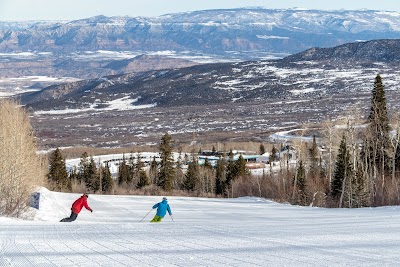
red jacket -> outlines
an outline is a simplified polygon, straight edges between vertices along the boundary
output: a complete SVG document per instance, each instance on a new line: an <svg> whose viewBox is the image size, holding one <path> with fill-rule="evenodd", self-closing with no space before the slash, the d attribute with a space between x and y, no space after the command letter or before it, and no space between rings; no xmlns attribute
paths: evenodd
<svg viewBox="0 0 400 267"><path fill-rule="evenodd" d="M82 209L84 207L92 212L92 210L88 205L87 201L87 197L84 195L83 195L72 204L72 208L71 209L75 214L79 214L79 213Z"/></svg>

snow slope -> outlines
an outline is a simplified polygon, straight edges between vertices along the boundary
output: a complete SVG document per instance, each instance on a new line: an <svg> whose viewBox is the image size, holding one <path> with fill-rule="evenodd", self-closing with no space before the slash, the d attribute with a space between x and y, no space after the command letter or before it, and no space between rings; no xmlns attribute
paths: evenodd
<svg viewBox="0 0 400 267"><path fill-rule="evenodd" d="M0 218L0 266L179 266L388 266L398 266L400 259L400 246L399 207L366 208L362 209L326 209L285 205L258 198L218 199L168 197L172 209L174 222L167 215L160 224L149 223L154 211L141 222L140 221L161 197L135 196L121 196L89 195L89 204L94 210L93 214L84 209L74 223L60 223L57 221L69 214L70 204L80 195L52 192L42 189L41 208L32 222L5 218Z"/></svg>

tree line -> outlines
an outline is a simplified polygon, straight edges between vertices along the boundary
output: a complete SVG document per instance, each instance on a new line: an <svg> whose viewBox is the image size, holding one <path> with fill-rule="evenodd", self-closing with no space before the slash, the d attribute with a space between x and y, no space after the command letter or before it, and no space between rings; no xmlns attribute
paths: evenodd
<svg viewBox="0 0 400 267"><path fill-rule="evenodd" d="M284 159L274 145L270 152L271 171L262 175L251 175L242 156L234 160L232 151L220 157L213 167L206 158L204 164L199 165L196 153L192 153L190 161L180 156L175 163L172 154L174 140L169 134L165 134L160 141L159 148L161 160L159 162L153 159L146 171L141 161L131 156L123 159L119 166L117 180L112 180L108 165L97 164L86 154L82 155L81 162L78 169L67 174L60 151L54 152L50 161L50 171L48 177L58 190L71 190L71 184L77 181L85 185L85 189L92 192L110 193L117 188L133 188L138 190L152 187L167 192L180 190L192 195L235 197L249 195L264 197L293 204L329 207L358 207L400 204L400 125L398 116L390 125L386 103L385 92L381 76L377 75L374 83L369 114L364 122L354 114L347 119L347 126L342 130L338 130L333 123L327 123L322 132L321 140L318 145L315 136L312 142L294 142L290 145L296 149L297 159L295 168L289 167L288 158ZM279 171L273 171L272 164L280 164ZM266 152L265 146L260 144L260 155ZM182 168L183 164L188 165L185 173ZM52 171L55 166L59 166L57 171Z"/></svg>
<svg viewBox="0 0 400 267"><path fill-rule="evenodd" d="M227 196L231 196L230 189L233 181L239 177L246 177L251 175L246 168L246 162L241 154L238 160L234 160L234 154L230 150L227 156L221 155L214 168L206 157L204 165L199 165L197 154L192 151L190 160L186 153L183 157L181 153L176 162L173 157L174 142L170 134L166 133L162 138L159 145L160 155L159 162L154 156L147 169L141 159L141 152L124 155L118 166L118 172L116 177L112 177L108 163L97 162L90 156L86 152L82 154L78 167L67 171L65 161L60 150L57 148L50 154L49 161L49 166L48 181L53 190L68 192L69 191L74 191L73 188L80 190L84 190L93 193L101 193L108 194L122 191L118 189L125 189L124 192L131 190L138 190L148 188L155 188L164 192L183 191L190 195L203 196L217 196L215 195ZM183 171L183 165L187 165L187 171Z"/></svg>
<svg viewBox="0 0 400 267"><path fill-rule="evenodd" d="M362 122L361 116L354 112L347 114L346 127L341 129L331 122L325 123L321 143L324 147L323 152L318 147L315 137L312 143L298 142L294 144L298 152L298 159L295 170L281 171L274 175L274 180L267 178L269 187L277 188L278 193L274 192L270 193L269 197L274 197L294 204L330 207L347 207L352 208L357 207L391 205L400 205L400 119L399 114L394 114L391 125L386 103L385 90L381 76L377 75L374 83L368 117Z"/></svg>

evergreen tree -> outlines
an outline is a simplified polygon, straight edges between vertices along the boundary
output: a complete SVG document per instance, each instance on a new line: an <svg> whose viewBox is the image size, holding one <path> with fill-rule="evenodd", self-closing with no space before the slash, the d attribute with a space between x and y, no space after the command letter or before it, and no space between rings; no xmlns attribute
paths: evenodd
<svg viewBox="0 0 400 267"><path fill-rule="evenodd" d="M150 164L149 171L149 177L151 181L152 184L158 184L158 164L155 158L154 156Z"/></svg>
<svg viewBox="0 0 400 267"><path fill-rule="evenodd" d="M236 173L234 178L241 177L245 176L249 174L248 170L246 168L246 162L242 155L240 155L238 159L235 163L235 169Z"/></svg>
<svg viewBox="0 0 400 267"><path fill-rule="evenodd" d="M112 191L114 184L113 180L108 163L108 161L103 169L102 167L102 192L109 193Z"/></svg>
<svg viewBox="0 0 400 267"><path fill-rule="evenodd" d="M127 163L125 159L125 156L123 156L123 158L122 162L120 162L118 169L118 185L124 185L126 184L128 180L129 170Z"/></svg>
<svg viewBox="0 0 400 267"><path fill-rule="evenodd" d="M277 160L277 155L278 151L274 145L273 145L270 155L269 159L270 163L271 163Z"/></svg>
<svg viewBox="0 0 400 267"><path fill-rule="evenodd" d="M347 146L346 137L343 135L336 160L334 174L331 183L331 196L334 198L342 197L343 190L345 189L346 180L351 180L353 172L352 161L351 163L350 152Z"/></svg>
<svg viewBox="0 0 400 267"><path fill-rule="evenodd" d="M309 176L313 178L314 178L320 175L321 171L319 167L319 157L318 146L316 142L316 137L317 136L313 135L313 142L311 148L309 149L310 167Z"/></svg>
<svg viewBox="0 0 400 267"><path fill-rule="evenodd" d="M297 203L301 205L306 205L307 200L306 185L306 174L304 165L302 160L299 161L299 167L298 165L297 172L295 182L295 187L297 191L297 194L298 198Z"/></svg>
<svg viewBox="0 0 400 267"><path fill-rule="evenodd" d="M356 208L365 207L369 205L369 193L367 184L364 177L364 173L362 169L360 164L358 164L355 174L352 178L349 186L352 190L347 190L346 198L345 202L348 203L347 207L352 208Z"/></svg>
<svg viewBox="0 0 400 267"><path fill-rule="evenodd" d="M375 80L374 87L372 92L372 96L370 112L368 119L369 124L368 129L367 140L366 144L370 153L369 156L370 160L375 161L371 163L381 172L389 169L389 157L387 152L390 148L389 135L389 130L390 130L386 104L385 92L384 87L381 76L377 75Z"/></svg>
<svg viewBox="0 0 400 267"><path fill-rule="evenodd" d="M85 181L86 187L89 191L94 192L99 190L100 188L100 179L99 175L100 175L93 157L90 157L90 161L89 163L87 175L85 176L86 180Z"/></svg>
<svg viewBox="0 0 400 267"><path fill-rule="evenodd" d="M137 171L135 161L135 157L133 152L131 152L131 154L129 158L129 161L127 167L128 167L127 184L135 184L135 183L137 180ZM139 157L140 155L138 153L138 160L139 162Z"/></svg>
<svg viewBox="0 0 400 267"><path fill-rule="evenodd" d="M213 168L208 158L206 156L204 163L204 167L208 169L212 169Z"/></svg>
<svg viewBox="0 0 400 267"><path fill-rule="evenodd" d="M199 167L198 162L196 158L193 158L193 161L189 163L187 172L186 172L184 184L184 188L187 190L192 191L196 190L199 182Z"/></svg>
<svg viewBox="0 0 400 267"><path fill-rule="evenodd" d="M139 180L137 186L137 188L142 188L146 186L150 185L150 180L146 172L142 169L140 170L139 171L138 175Z"/></svg>
<svg viewBox="0 0 400 267"><path fill-rule="evenodd" d="M82 181L80 182L86 182L84 181L88 180L88 176L89 170L90 160L88 155L87 152L84 152L81 156L80 162L78 166L78 171L79 169L78 176L78 180Z"/></svg>
<svg viewBox="0 0 400 267"><path fill-rule="evenodd" d="M141 160L142 156L140 152L138 152L137 155L137 159L135 167L135 173L138 178L139 176L140 171L142 171L145 165L143 161Z"/></svg>
<svg viewBox="0 0 400 267"><path fill-rule="evenodd" d="M264 145L261 143L259 147L259 154L261 155L265 154L266 150Z"/></svg>
<svg viewBox="0 0 400 267"><path fill-rule="evenodd" d="M226 193L226 167L227 163L225 159L223 157L219 159L216 164L216 192L214 192L218 195L225 195Z"/></svg>
<svg viewBox="0 0 400 267"><path fill-rule="evenodd" d="M312 145L309 151L311 161L318 161L319 155L318 150L318 146L316 142L316 137L317 136L313 135L313 140Z"/></svg>
<svg viewBox="0 0 400 267"><path fill-rule="evenodd" d="M212 150L212 154L215 155L216 151L216 149L214 145L213 144Z"/></svg>
<svg viewBox="0 0 400 267"><path fill-rule="evenodd" d="M70 191L71 189L71 182L69 178L68 179L68 174L66 168L65 162L59 149L58 148L53 152L51 154L49 160L49 172L47 176L50 183L54 186L54 190L65 191Z"/></svg>
<svg viewBox="0 0 400 267"><path fill-rule="evenodd" d="M174 162L172 152L172 137L167 133L162 137L160 145L160 155L161 159L159 171L158 176L158 185L162 187L164 191L171 191L173 190L174 182L174 177L175 173L174 166Z"/></svg>
<svg viewBox="0 0 400 267"><path fill-rule="evenodd" d="M226 188L230 188L231 185L233 180L237 177L237 171L233 153L231 149L228 154L228 161L226 169Z"/></svg>
<svg viewBox="0 0 400 267"><path fill-rule="evenodd" d="M143 170L144 166L144 162L141 160L142 156L140 152L137 152L137 157L136 163L132 162L130 174L132 176L132 180L133 184L137 186L139 184L140 176L141 174L139 173ZM146 185L148 185L147 183Z"/></svg>

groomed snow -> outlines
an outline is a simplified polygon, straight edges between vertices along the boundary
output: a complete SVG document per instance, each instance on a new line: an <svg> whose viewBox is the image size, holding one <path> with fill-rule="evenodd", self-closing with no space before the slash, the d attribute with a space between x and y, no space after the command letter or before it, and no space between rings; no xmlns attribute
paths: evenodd
<svg viewBox="0 0 400 267"><path fill-rule="evenodd" d="M68 215L71 203L80 195L76 194L57 193L41 189L41 207L33 221L25 221L0 217L0 266L185 266L379 266L397 266L400 261L399 245L400 245L399 207L366 208L360 209L326 209L279 204L263 199L249 197L234 199L215 199L176 197L168 197L172 209L174 221L167 215L161 223L153 224L148 221L155 215L154 209L143 222L139 222L161 197L90 195L88 201L94 212L83 210L76 221L71 223L58 223L60 219Z"/></svg>

